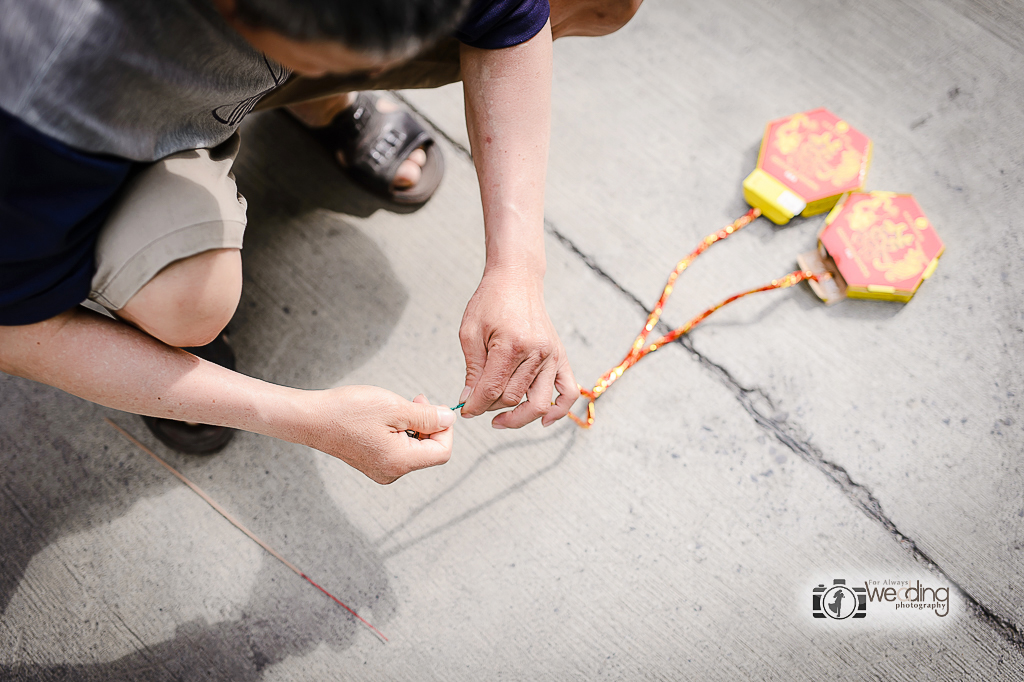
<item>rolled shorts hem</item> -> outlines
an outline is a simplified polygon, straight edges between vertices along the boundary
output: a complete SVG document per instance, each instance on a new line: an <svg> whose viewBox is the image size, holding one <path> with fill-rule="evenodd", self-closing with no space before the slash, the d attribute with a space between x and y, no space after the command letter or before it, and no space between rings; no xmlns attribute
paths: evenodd
<svg viewBox="0 0 1024 682"><path fill-rule="evenodd" d="M110 311L121 310L135 294L167 266L175 261L190 257L206 251L227 248L241 249L246 225L243 221L217 220L190 225L160 236L133 255L116 272L103 282L95 282L88 298Z"/></svg>

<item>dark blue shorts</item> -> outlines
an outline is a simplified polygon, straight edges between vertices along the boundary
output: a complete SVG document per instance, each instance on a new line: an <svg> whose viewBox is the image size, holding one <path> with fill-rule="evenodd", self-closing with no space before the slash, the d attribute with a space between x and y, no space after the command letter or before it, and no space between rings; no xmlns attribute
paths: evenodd
<svg viewBox="0 0 1024 682"><path fill-rule="evenodd" d="M44 135L0 110L0 325L24 325L48 319L78 304L87 297L95 268L93 253L98 233L112 207L114 198L136 164L128 160L82 153Z"/></svg>

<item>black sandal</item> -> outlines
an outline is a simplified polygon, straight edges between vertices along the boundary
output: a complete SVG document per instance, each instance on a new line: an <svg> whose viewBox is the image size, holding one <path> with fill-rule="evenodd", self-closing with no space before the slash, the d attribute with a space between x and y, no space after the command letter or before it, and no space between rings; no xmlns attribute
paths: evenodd
<svg viewBox="0 0 1024 682"><path fill-rule="evenodd" d="M234 437L236 430L228 427L189 423L163 418L143 416L143 421L157 439L173 450L187 454L206 455L213 454L223 449ZM235 357L223 331L213 342L201 347L183 349L203 359L233 370L235 369Z"/></svg>
<svg viewBox="0 0 1024 682"><path fill-rule="evenodd" d="M344 154L345 166L353 178L375 193L400 204L422 204L430 198L439 185L444 173L443 155L431 136L408 111L400 109L389 112L380 112L376 106L379 96L369 92L360 92L351 106L337 115L327 126L317 128L305 127L334 157L339 150ZM420 147L424 149L427 157L418 182L410 188L395 188L392 183L399 167L413 151Z"/></svg>

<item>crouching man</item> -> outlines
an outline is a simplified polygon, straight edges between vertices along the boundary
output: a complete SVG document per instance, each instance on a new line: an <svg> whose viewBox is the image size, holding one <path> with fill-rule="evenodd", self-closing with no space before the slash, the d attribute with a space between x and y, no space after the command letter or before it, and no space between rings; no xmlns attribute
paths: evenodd
<svg viewBox="0 0 1024 682"><path fill-rule="evenodd" d="M285 106L366 188L401 204L428 200L443 173L443 161L429 134L406 112L369 91L464 83L468 129L484 207L486 266L479 286L467 306L459 336L466 359L465 418L504 409L491 423L497 428L518 428L540 417L546 426L565 416L579 393L566 354L544 306L543 200L549 134L552 40L560 36L609 34L631 19L639 0L20 0L4 0L0 34L0 326L0 371L45 383L99 404L143 415L160 439L181 451L208 452L221 448L238 428L310 446L336 456L381 483L448 460L452 449L454 412L368 385L309 391L272 385L231 371L232 357L221 335L239 302L246 201L238 194L230 168L240 145L237 126L251 110ZM114 316L101 316L78 305L89 298Z"/></svg>

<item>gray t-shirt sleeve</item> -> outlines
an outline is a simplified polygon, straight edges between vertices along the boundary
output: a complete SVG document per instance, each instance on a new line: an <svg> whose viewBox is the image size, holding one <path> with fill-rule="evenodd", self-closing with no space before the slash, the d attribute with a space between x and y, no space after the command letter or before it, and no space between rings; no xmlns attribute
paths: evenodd
<svg viewBox="0 0 1024 682"><path fill-rule="evenodd" d="M289 74L283 67L265 58L224 22L209 0L0 0L0 70L0 108L53 138L87 152L109 154L138 161L151 161L182 150L215 146L228 138L261 96L283 82Z"/></svg>

